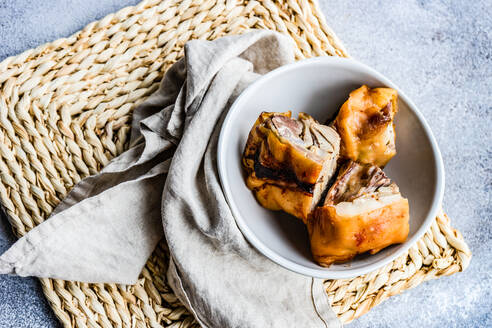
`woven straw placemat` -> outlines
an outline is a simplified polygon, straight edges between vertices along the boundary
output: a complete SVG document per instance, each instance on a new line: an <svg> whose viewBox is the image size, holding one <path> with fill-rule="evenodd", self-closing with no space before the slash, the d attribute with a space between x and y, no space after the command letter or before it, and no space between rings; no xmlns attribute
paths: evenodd
<svg viewBox="0 0 492 328"><path fill-rule="evenodd" d="M214 1L182 0L166 1L151 0L121 10L89 25L73 36L50 43L9 58L0 63L0 200L16 235L21 236L48 217L57 204L79 180L98 171L127 147L132 110L156 89L166 69L182 56L184 43L191 39L214 39L224 35L242 33L252 28L276 30L291 37L297 46L296 55L298 59L323 55L348 56L343 46L325 22L315 2L307 0L291 0L281 4L270 1ZM196 325L193 318L179 302L165 281L167 258L165 245L161 242L143 270L139 282L132 286L112 284L92 284L41 278L42 288L56 315L65 327L187 327ZM423 238L404 255L380 270L354 279L325 281L325 286L333 308L344 323L360 316L389 297L424 281L464 270L470 261L471 254L460 233L452 228L446 215L441 213Z"/></svg>

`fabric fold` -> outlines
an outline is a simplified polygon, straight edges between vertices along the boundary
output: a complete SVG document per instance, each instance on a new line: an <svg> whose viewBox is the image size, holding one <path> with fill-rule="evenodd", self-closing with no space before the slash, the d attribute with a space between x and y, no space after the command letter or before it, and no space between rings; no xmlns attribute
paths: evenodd
<svg viewBox="0 0 492 328"><path fill-rule="evenodd" d="M170 259L166 280L178 297L203 327L340 327L338 320L331 309L321 281L285 270L258 253L245 239L236 225L220 184L217 167L217 143L222 122L231 104L244 88L261 75L294 60L294 49L290 39L271 31L255 31L244 35L224 37L213 41L194 40L185 44L185 56L167 71L159 89L134 111L129 150L112 161L98 174L81 181L55 210L51 217L25 235L0 257L0 272L92 282L134 283L157 242L164 236L169 249Z"/></svg>

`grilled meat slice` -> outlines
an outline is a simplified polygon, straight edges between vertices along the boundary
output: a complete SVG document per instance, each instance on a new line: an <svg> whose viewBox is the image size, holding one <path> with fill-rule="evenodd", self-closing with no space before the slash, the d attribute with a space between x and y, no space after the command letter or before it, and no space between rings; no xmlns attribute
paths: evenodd
<svg viewBox="0 0 492 328"><path fill-rule="evenodd" d="M308 215L318 203L321 197L322 193L335 170L340 144L340 138L334 129L320 124L307 114L301 113L298 119L291 119L291 112L281 113L264 113L260 115L250 132L243 156L243 165L248 175L247 186L251 189L262 206L275 210L283 210L305 221Z"/></svg>
<svg viewBox="0 0 492 328"><path fill-rule="evenodd" d="M395 141L395 133L393 123L394 117L398 110L397 91L390 88L377 88L371 89L365 85L351 92L348 99L342 106L333 124L341 137L341 149L340 153L341 157L362 163L371 164L383 167L396 154Z"/></svg>
<svg viewBox="0 0 492 328"><path fill-rule="evenodd" d="M373 254L392 244L401 243L406 240L409 230L409 211L408 200L402 197L396 184L389 179L380 168L376 166L360 164L350 161L340 169L337 179L327 193L323 206L316 208L307 223L313 257L321 266L329 266L335 262L346 262L361 253L368 252Z"/></svg>

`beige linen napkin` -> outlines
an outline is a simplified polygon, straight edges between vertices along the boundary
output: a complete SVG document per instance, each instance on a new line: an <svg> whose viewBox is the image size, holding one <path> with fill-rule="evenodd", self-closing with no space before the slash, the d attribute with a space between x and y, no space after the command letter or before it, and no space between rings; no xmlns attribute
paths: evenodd
<svg viewBox="0 0 492 328"><path fill-rule="evenodd" d="M225 37L212 42L199 40L188 42L185 47L185 56L166 73L159 90L134 111L130 149L112 161L98 174L81 181L58 207L50 218L29 232L0 257L0 272L28 276L48 277L89 282L134 283L157 242L164 236L170 250L170 264L167 274L169 283L178 297L204 327L334 327L341 326L330 307L321 281L287 271L258 253L244 238L236 225L221 188L216 163L217 141L222 121L235 97L251 82L261 74L293 61L293 46L287 38L270 31L256 31L240 36Z"/></svg>

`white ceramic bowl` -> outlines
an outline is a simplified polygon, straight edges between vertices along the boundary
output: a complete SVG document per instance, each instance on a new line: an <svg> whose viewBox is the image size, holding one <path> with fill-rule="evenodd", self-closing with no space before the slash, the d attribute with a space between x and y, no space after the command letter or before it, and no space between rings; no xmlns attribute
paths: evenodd
<svg viewBox="0 0 492 328"><path fill-rule="evenodd" d="M290 270L313 277L334 279L355 277L377 269L390 262L403 253L421 237L431 224L440 206L444 188L444 171L439 149L429 127L413 102L394 84L378 72L354 60L329 57L321 57L302 61L281 67L263 76L247 88L234 102L222 126L218 147L218 167L223 189L239 228L250 243L271 260ZM261 207L245 184L245 177L241 164L241 156L251 127L262 111L292 111L295 118L299 112L305 112L322 122L333 116L345 101L351 91L364 84L373 87L387 86L396 89L399 95L399 111L396 117L396 142L397 154L383 170L398 184L404 197L409 198L410 212L410 231L407 241L403 244L391 246L374 255L360 255L350 262L325 268L318 265L312 259L306 227L299 219L279 211L271 211Z"/></svg>

